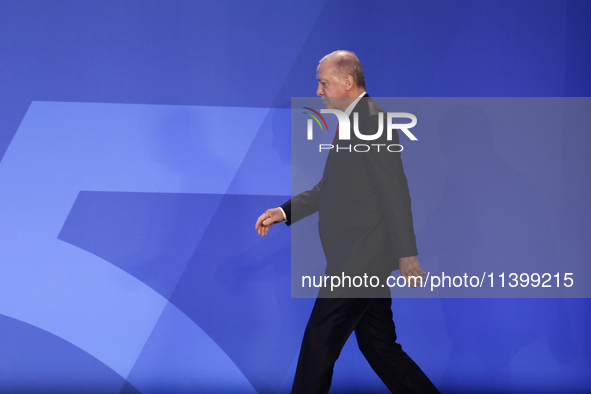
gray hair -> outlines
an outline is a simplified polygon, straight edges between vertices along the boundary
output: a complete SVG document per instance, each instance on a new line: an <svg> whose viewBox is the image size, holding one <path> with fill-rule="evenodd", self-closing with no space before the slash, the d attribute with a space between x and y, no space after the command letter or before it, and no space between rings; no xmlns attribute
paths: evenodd
<svg viewBox="0 0 591 394"><path fill-rule="evenodd" d="M356 55L353 52L344 50L337 50L323 57L319 62L319 64L326 60L335 60L335 67L333 72L336 76L342 78L350 74L358 87L365 88L365 83L364 72L360 62Z"/></svg>

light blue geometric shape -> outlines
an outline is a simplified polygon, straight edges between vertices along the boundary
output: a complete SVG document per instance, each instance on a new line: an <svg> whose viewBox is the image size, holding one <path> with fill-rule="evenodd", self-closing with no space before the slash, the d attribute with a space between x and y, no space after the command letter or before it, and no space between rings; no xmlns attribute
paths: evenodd
<svg viewBox="0 0 591 394"><path fill-rule="evenodd" d="M83 349L126 378L167 303L166 299L138 280L105 260L58 240L57 236L80 190L108 191L192 193L225 193L269 109L263 108L241 108L79 103L33 102L30 107L0 166L0 313L21 320L50 332ZM267 191L274 185L264 185Z"/></svg>
<svg viewBox="0 0 591 394"><path fill-rule="evenodd" d="M170 303L165 308L160 318L128 378L129 382L141 392L146 394L153 393L157 394L165 392L169 393L212 392L257 393L253 387L238 368L217 344L198 326L174 305Z"/></svg>

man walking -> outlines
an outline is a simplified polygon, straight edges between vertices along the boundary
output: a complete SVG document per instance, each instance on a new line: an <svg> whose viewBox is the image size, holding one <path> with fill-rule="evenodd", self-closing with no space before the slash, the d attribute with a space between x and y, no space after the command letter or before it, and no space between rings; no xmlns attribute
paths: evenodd
<svg viewBox="0 0 591 394"><path fill-rule="evenodd" d="M333 149L329 154L322 179L314 188L298 195L278 208L269 209L258 218L255 228L264 237L275 223L285 222L289 225L315 212L319 211L319 228L327 262L326 275L370 275L379 277L382 284L395 268L407 279L425 275L418 262L408 187L399 153L386 150L359 153L348 150ZM326 287L321 288L305 331L292 392L305 394L329 393L334 364L350 334L355 331L359 347L373 369L392 393L439 393L436 388L396 341L395 327L392 318L390 291L388 286L350 292L342 288L337 299ZM364 73L358 58L350 51L336 51L321 59L317 68L318 94L327 108L343 111L350 119L351 126L356 121L361 134L369 135L385 125L384 112L366 93ZM394 132L386 142L386 132L376 143L398 144L398 135ZM355 142L356 134L351 133L350 143ZM334 146L339 142L336 135Z"/></svg>

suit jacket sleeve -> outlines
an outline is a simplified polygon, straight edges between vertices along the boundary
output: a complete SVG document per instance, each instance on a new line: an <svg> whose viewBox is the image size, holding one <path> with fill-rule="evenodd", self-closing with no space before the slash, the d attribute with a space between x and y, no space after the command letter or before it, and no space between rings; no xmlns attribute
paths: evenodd
<svg viewBox="0 0 591 394"><path fill-rule="evenodd" d="M390 242L394 249L396 258L418 255L417 250L411 208L411 200L406 177L404 172L400 153L389 152L383 147L380 151L370 154L362 154L367 166L368 170L382 209L388 230ZM376 130L378 126L378 116L371 116L368 120L368 130ZM399 144L398 134L394 132L391 141L387 141L388 144Z"/></svg>
<svg viewBox="0 0 591 394"><path fill-rule="evenodd" d="M285 203L281 207L284 211L287 217L286 223L288 226L297 221L318 211L320 194L322 189L323 179L321 179L319 183L312 189L301 193ZM292 203L295 208L294 215L292 215Z"/></svg>

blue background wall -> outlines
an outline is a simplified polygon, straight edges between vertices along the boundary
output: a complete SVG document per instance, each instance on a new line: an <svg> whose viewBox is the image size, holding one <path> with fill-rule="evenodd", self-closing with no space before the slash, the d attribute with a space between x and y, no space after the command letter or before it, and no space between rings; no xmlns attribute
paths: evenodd
<svg viewBox="0 0 591 394"><path fill-rule="evenodd" d="M105 1L0 1L0 391L188 392L287 392L290 388L302 334L313 300L289 298L289 230L281 226L264 239L257 237L253 223L262 211L285 201L290 193L290 97L314 95L317 59L336 49L355 50L365 67L368 92L374 96L591 96L591 4L585 1L395 2L328 1L289 2ZM444 392L579 392L591 389L590 304L587 299L485 300L394 299L393 310L401 344ZM542 189L540 203L548 218L552 248L558 260L588 263L590 169L587 133L559 130L555 140L539 142L533 129L518 137L523 153L509 168L538 180L547 177L526 164L544 149L561 170L532 185ZM439 253L434 242L438 208L445 209L454 190L464 190L441 170L437 177L452 190L442 191L438 206L421 205L422 183L410 176L420 250L434 260ZM350 339L335 369L334 392L386 392ZM409 157L408 172L420 172L414 162L429 163L429 157ZM487 223L472 222L485 232Z"/></svg>

